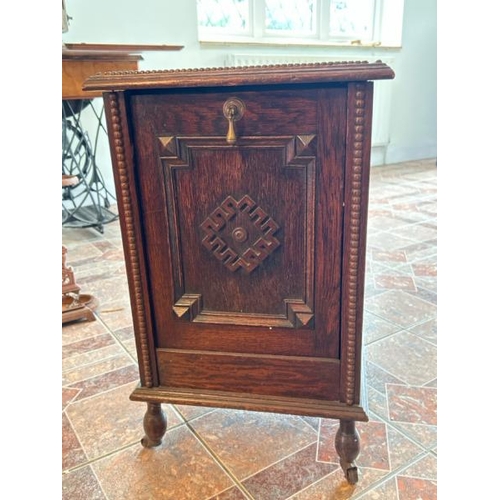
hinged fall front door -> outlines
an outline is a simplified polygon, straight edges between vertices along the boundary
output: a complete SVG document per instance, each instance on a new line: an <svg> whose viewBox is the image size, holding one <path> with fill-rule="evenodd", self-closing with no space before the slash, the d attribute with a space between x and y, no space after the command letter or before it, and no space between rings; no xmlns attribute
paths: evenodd
<svg viewBox="0 0 500 500"><path fill-rule="evenodd" d="M289 397L335 400L339 397L340 361L340 294L346 118L346 89L342 86L307 86L282 88L213 90L176 90L130 94L128 101L134 122L141 125L135 133L135 166L146 254L147 278L152 311L159 385L164 387ZM236 111L230 107L234 101L241 107Z"/></svg>

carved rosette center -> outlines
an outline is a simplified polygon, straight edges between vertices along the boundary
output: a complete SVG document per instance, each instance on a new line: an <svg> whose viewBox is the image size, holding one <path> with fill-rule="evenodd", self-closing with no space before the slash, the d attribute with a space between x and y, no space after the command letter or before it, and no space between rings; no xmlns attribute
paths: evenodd
<svg viewBox="0 0 500 500"><path fill-rule="evenodd" d="M233 196L228 196L204 221L200 227L204 234L202 241L203 246L228 269L233 272L241 268L248 274L256 268L272 253L280 246L280 242L274 235L279 229L278 225L250 196L246 195L238 201ZM248 240L251 234L256 230L257 236L251 245L239 252L228 244L224 231L228 222L234 219L239 215L243 215L242 221L247 221L252 230L239 226L233 229L230 234L236 243L241 244Z"/></svg>
<svg viewBox="0 0 500 500"><path fill-rule="evenodd" d="M239 243L245 242L248 238L248 233L245 229L241 227L238 227L233 230L232 235L235 241Z"/></svg>

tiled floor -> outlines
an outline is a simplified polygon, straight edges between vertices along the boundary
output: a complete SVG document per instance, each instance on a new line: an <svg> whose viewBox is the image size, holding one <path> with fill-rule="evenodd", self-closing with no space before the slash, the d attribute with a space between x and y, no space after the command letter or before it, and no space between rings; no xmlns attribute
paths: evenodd
<svg viewBox="0 0 500 500"><path fill-rule="evenodd" d="M360 499L369 500L429 500L437 498L437 418L436 246L436 160L427 160L372 168L364 330L364 354L370 422L357 424L362 440L359 483L353 488L344 480L333 444L337 420L215 409L164 405L168 420L168 431L160 448L144 449L140 443L145 405L127 399L139 380L120 234L118 221L107 225L103 236L93 229L63 229L63 243L68 249L68 260L84 293L94 294L100 302L97 321L68 324L62 327L63 371L62 375L63 493L64 500L147 500L164 499L187 500L282 500Z"/></svg>

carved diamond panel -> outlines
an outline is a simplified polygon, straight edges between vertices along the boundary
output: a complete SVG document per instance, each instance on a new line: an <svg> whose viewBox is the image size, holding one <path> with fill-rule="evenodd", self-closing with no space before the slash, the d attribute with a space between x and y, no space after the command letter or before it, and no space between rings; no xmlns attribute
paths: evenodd
<svg viewBox="0 0 500 500"><path fill-rule="evenodd" d="M274 236L280 227L250 196L246 195L238 201L233 196L228 196L204 221L200 226L204 234L202 243L205 248L230 271L234 272L241 268L247 273L251 273L255 269L272 253L280 246L279 240ZM227 228L227 223L235 218L239 214L243 215L241 226L235 227L230 233ZM229 240L239 244L250 240L250 245L238 252L231 244ZM252 227L258 230L254 236L255 230L251 231Z"/></svg>
<svg viewBox="0 0 500 500"><path fill-rule="evenodd" d="M302 135L239 137L237 151L249 162L256 152L261 162L263 152L271 152L270 164L279 165L274 171L280 184L294 179L297 183L293 189L299 189L303 204L294 221L304 236L303 277L297 291L280 293L284 300L271 311L262 311L260 304L221 310L212 308L214 290L204 287L190 274L186 284L185 260L189 272L198 265L199 252L190 252L190 258L182 254L182 248L191 249L194 244L216 265L209 271L219 279L242 277L258 281L267 264L276 259L273 276L279 276L290 255L290 249L285 248L284 230L276 221L275 217L284 217L282 227L286 222L287 212L281 204L276 204L275 214L268 205L261 205L262 201L253 199L250 194L256 191L254 186L236 194L230 185L204 199L203 212L192 212L193 206L183 205L183 200L191 197L190 186L207 181L204 177L212 166L207 167L208 151L216 152L217 158L227 155L227 165L234 163L231 154L237 150L222 137L175 136L165 135L157 137L157 150L164 167L172 258L175 301L172 305L172 316L183 322L305 329L315 329L314 294L314 267L316 164L318 137L312 133ZM182 211L189 215L189 226L180 224ZM246 184L238 184L234 190L245 189ZM199 215L201 224L192 225ZM277 150L282 153L281 159L276 154ZM295 175L302 170L303 176ZM222 265L215 264L218 260Z"/></svg>

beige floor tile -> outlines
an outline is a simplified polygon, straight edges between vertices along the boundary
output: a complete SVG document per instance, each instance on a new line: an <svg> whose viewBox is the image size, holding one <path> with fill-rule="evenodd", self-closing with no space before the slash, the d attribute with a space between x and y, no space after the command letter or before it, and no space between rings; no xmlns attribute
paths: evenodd
<svg viewBox="0 0 500 500"><path fill-rule="evenodd" d="M66 413L81 444L89 459L96 459L119 449L139 442L144 435L142 423L146 407L146 403L133 402L128 399L137 383L131 383L95 396L69 405ZM170 428L183 422L168 405L163 405L167 415L167 421Z"/></svg>
<svg viewBox="0 0 500 500"><path fill-rule="evenodd" d="M186 425L182 425L166 433L163 443L159 447L147 449L138 444L104 458L94 463L93 468L109 500L155 500L208 499L234 485L230 478L214 460Z"/></svg>
<svg viewBox="0 0 500 500"><path fill-rule="evenodd" d="M424 385L437 377L437 350L436 346L409 332L402 331L365 347L365 360L369 361L382 368L395 377L407 384L419 386Z"/></svg>
<svg viewBox="0 0 500 500"><path fill-rule="evenodd" d="M193 420L191 424L196 432L238 479L243 479L267 467L271 464L291 454L316 441L317 433L299 417L295 416L268 413L227 410L217 410Z"/></svg>
<svg viewBox="0 0 500 500"><path fill-rule="evenodd" d="M436 306L411 294L401 290L391 290L375 296L367 298L365 302L365 309L370 312L378 316L404 328L408 328L435 318L437 314L437 310Z"/></svg>

